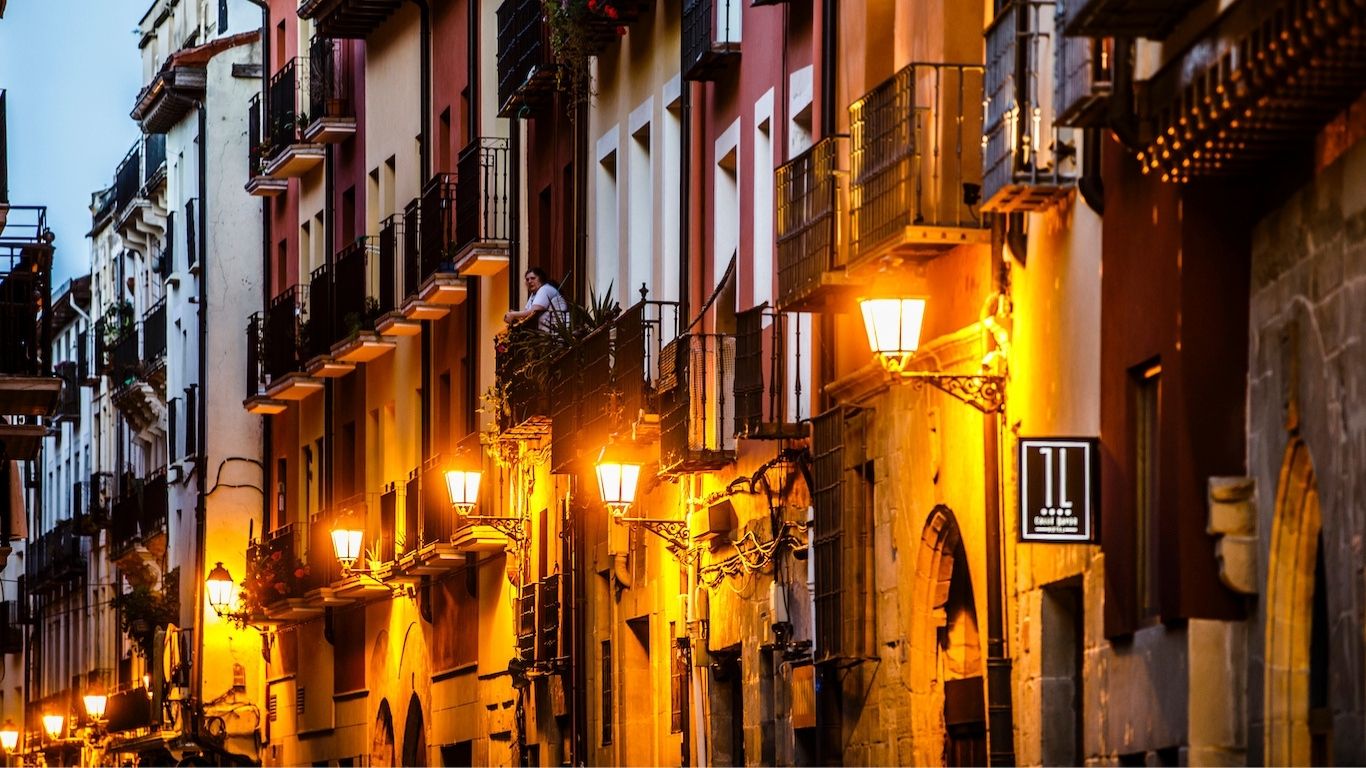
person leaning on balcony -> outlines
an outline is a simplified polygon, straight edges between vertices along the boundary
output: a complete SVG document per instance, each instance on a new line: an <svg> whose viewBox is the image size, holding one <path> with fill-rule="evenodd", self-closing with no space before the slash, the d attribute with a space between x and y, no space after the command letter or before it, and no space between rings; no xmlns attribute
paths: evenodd
<svg viewBox="0 0 1366 768"><path fill-rule="evenodd" d="M568 305L558 289L558 284L549 279L545 271L539 267L530 267L524 277L529 297L525 309L509 311L504 316L504 321L510 326L523 324L534 319L538 330L547 333L552 332L557 314L561 321L568 316Z"/></svg>

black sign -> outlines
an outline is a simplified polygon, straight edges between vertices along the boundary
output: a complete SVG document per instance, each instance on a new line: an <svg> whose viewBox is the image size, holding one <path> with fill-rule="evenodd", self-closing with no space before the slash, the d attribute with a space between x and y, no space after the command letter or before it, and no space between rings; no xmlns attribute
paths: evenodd
<svg viewBox="0 0 1366 768"><path fill-rule="evenodd" d="M1098 479L1098 440L1091 438L1021 438L1019 445L1020 540L1028 542L1093 542L1099 484Z"/></svg>

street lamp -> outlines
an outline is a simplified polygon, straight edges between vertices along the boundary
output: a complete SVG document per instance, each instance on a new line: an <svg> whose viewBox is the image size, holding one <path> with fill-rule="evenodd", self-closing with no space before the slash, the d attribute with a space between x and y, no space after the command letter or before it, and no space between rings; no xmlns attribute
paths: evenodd
<svg viewBox="0 0 1366 768"><path fill-rule="evenodd" d="M103 720L106 710L107 702L107 696L103 694L85 694L83 700L87 714L93 721L99 721Z"/></svg>
<svg viewBox="0 0 1366 768"><path fill-rule="evenodd" d="M235 585L231 575L219 560L206 578L206 590L209 603L217 615L221 617L228 613L233 603ZM87 707L89 703L87 699Z"/></svg>
<svg viewBox="0 0 1366 768"><path fill-rule="evenodd" d="M987 414L999 412L1004 405L1003 376L992 374L956 374L910 370L909 365L919 346L927 300L921 296L861 298L859 302L870 347L885 370L899 379L921 386L927 383Z"/></svg>
<svg viewBox="0 0 1366 768"><path fill-rule="evenodd" d="M46 714L42 718L44 729L49 738L55 740L60 738L64 728L65 722L65 716L58 714Z"/></svg>
<svg viewBox="0 0 1366 768"><path fill-rule="evenodd" d="M18 729L11 719L7 719L4 724L0 728L0 747L7 753L13 753L17 748L20 734Z"/></svg>
<svg viewBox="0 0 1366 768"><path fill-rule="evenodd" d="M645 462L631 445L613 442L604 447L595 466L601 499L617 523L637 525L666 540L670 549L677 551L687 550L690 545L686 520L674 520L634 517L627 517L626 513L635 501Z"/></svg>
<svg viewBox="0 0 1366 768"><path fill-rule="evenodd" d="M355 523L354 515L346 515L337 519L330 533L335 555L344 572L350 572L360 556L363 536L363 528Z"/></svg>
<svg viewBox="0 0 1366 768"><path fill-rule="evenodd" d="M494 528L511 540L520 542L526 540L525 518L518 516L477 515L473 513L477 503L482 472L476 469L458 468L445 472L449 500L459 517L467 523L486 524Z"/></svg>

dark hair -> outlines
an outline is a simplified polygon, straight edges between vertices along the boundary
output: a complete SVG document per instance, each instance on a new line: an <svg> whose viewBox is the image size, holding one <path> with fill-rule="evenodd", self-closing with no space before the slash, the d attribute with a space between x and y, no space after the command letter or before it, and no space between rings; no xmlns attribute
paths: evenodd
<svg viewBox="0 0 1366 768"><path fill-rule="evenodd" d="M545 270L538 266L533 266L526 269L525 274L531 274L536 276L542 284L547 284L558 290L559 286L558 282L551 280Z"/></svg>

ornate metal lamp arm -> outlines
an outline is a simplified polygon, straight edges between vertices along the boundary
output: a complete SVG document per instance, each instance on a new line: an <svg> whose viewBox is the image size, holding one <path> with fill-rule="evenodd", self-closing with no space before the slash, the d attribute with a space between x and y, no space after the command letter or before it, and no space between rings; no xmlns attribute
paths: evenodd
<svg viewBox="0 0 1366 768"><path fill-rule="evenodd" d="M521 517L486 516L466 515L462 518L469 523L485 524L497 530L509 539L520 543L526 541L528 536L526 529L526 519Z"/></svg>
<svg viewBox="0 0 1366 768"><path fill-rule="evenodd" d="M685 552L690 546L687 522L682 520L669 520L633 517L619 517L617 521L637 525L666 541L670 549L678 553Z"/></svg>
<svg viewBox="0 0 1366 768"><path fill-rule="evenodd" d="M919 371L893 370L893 375L909 381L919 388L928 384L987 414L999 412L1004 407L1004 376L984 374L973 375L963 374L947 374Z"/></svg>

